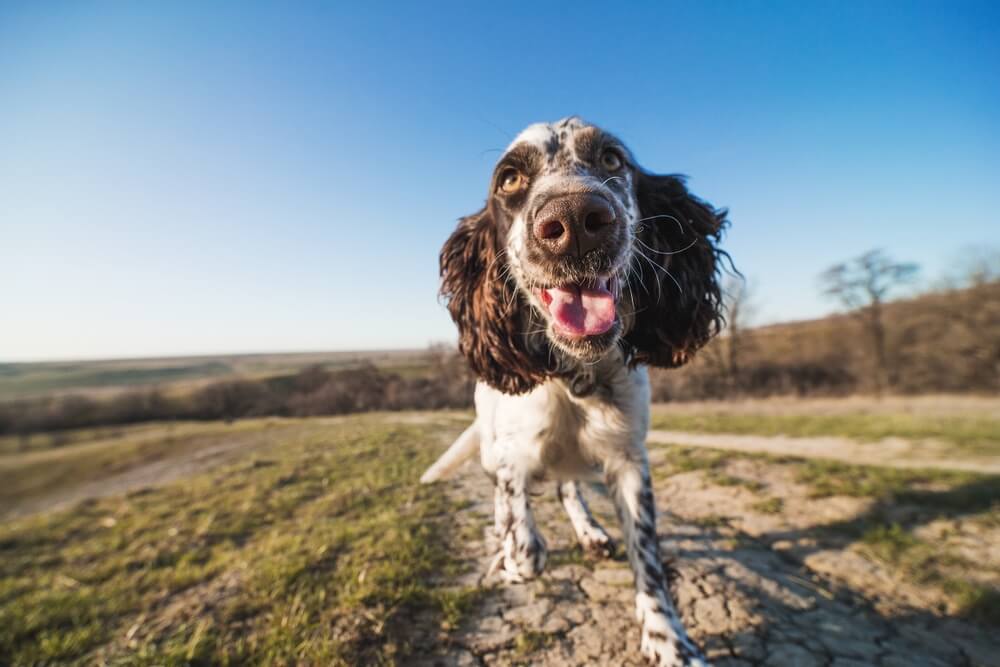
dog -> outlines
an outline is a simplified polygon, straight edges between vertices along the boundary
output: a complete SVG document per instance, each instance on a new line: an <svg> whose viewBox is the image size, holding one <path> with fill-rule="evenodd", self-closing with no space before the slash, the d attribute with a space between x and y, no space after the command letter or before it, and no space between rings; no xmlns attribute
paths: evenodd
<svg viewBox="0 0 1000 667"><path fill-rule="evenodd" d="M636 587L636 610L641 629L640 651L654 664L664 667L708 665L706 658L686 632L669 594L655 528L655 508L645 443L649 422L650 386L646 366L677 367L688 361L724 324L719 276L726 253L718 247L728 214L690 194L681 176L653 174L641 168L625 145L609 133L575 116L557 122L532 124L516 137L495 166L487 200L481 211L461 219L440 253L441 294L459 331L459 348L477 377L474 422L421 478L426 484L446 477L477 452L494 485L495 529L500 548L491 568L509 582L520 582L540 574L546 561L546 543L535 526L529 500L531 487L545 479L556 479L558 495L584 550L609 556L614 551L612 539L590 514L577 482L587 479L603 480L615 505Z"/></svg>

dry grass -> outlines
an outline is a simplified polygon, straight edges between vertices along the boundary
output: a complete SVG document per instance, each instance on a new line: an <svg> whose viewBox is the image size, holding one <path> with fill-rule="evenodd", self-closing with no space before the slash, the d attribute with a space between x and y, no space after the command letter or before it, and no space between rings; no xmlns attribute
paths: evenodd
<svg viewBox="0 0 1000 667"><path fill-rule="evenodd" d="M758 398L718 401L697 401L654 404L654 411L660 415L714 414L768 416L813 416L866 415L917 415L927 417L967 417L993 420L1000 422L1000 396L982 396L951 394L933 394L917 396L885 396L879 399L871 396L860 395L836 398L809 398L787 397Z"/></svg>
<svg viewBox="0 0 1000 667"><path fill-rule="evenodd" d="M1000 455L1000 398L943 396L939 397L896 397L879 401L857 397L846 399L771 399L739 401L662 404L653 407L652 428L692 432L804 437L841 436L867 442L876 442L886 438L900 438L911 441L937 441L963 454Z"/></svg>
<svg viewBox="0 0 1000 667"><path fill-rule="evenodd" d="M452 510L439 488L419 486L415 480L440 450L442 433L453 435L454 421L394 424L380 414L269 432L263 422L241 425L230 437L245 438L265 431L271 443L235 464L167 487L82 503L73 509L0 526L0 664L96 664L103 661L133 664L320 664L339 665L405 663L407 654L434 636L442 622L454 624L467 607L471 592L435 587L432 576L455 576L448 516Z"/></svg>

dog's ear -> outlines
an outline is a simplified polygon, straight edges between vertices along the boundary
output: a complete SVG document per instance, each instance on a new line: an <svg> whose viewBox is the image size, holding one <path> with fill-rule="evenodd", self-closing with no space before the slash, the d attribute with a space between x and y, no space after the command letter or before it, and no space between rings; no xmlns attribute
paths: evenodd
<svg viewBox="0 0 1000 667"><path fill-rule="evenodd" d="M499 251L498 232L485 208L477 214L462 219L443 247L440 256L441 294L459 330L459 349L478 378L495 388L509 394L520 394L528 391L549 377L546 371L547 351L532 352L527 345L528 306L514 285L504 258Z"/></svg>
<svg viewBox="0 0 1000 667"><path fill-rule="evenodd" d="M639 172L636 187L640 212L635 252L645 255L634 259L636 272L643 284L630 289L635 301L634 323L625 338L633 352L632 362L665 367L676 367L685 363L719 331L724 321L719 278L721 259L728 256L717 247L722 231L727 224L725 210L718 210L688 192L682 177Z"/></svg>

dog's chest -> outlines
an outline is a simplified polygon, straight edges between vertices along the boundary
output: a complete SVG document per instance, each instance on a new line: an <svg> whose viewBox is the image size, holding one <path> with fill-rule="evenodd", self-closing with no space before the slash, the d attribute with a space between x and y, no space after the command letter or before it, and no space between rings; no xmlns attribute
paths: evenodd
<svg viewBox="0 0 1000 667"><path fill-rule="evenodd" d="M581 477L600 470L609 460L627 455L630 449L641 443L647 427L648 415L648 381L645 371L621 369L617 372L599 374L592 390L584 395L575 394L570 382L550 381L521 396L510 396L485 388L477 391L477 410L483 432L483 462L488 471L504 461L529 468L534 474L564 477Z"/></svg>
<svg viewBox="0 0 1000 667"><path fill-rule="evenodd" d="M616 453L624 452L636 438L635 412L637 407L631 391L632 387L627 384L609 382L596 384L593 391L583 396L574 395L570 387L563 384L552 387L551 411L538 443L542 450L541 457L547 467L574 472L582 467L589 468L599 467Z"/></svg>

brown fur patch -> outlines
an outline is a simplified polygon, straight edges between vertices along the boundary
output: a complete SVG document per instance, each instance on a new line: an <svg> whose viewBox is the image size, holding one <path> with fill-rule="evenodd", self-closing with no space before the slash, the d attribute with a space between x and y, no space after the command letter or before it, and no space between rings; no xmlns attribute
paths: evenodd
<svg viewBox="0 0 1000 667"><path fill-rule="evenodd" d="M506 261L498 261L498 231L485 209L479 213L461 220L458 227L445 244L440 255L441 293L452 317L459 329L459 348L478 377L500 391L512 394L525 393L551 376L548 349L534 352L528 349L526 331L528 306L508 275Z"/></svg>
<svg viewBox="0 0 1000 667"><path fill-rule="evenodd" d="M633 326L624 339L633 349L632 363L675 368L685 363L720 330L723 323L722 298L719 283L720 258L727 255L716 247L726 223L726 210L717 210L707 203L690 194L679 176L655 175L640 171L636 186L641 218L664 215L671 216L641 221L638 237L647 247L638 247L658 269L654 270L643 259L642 285L632 290L638 300Z"/></svg>

